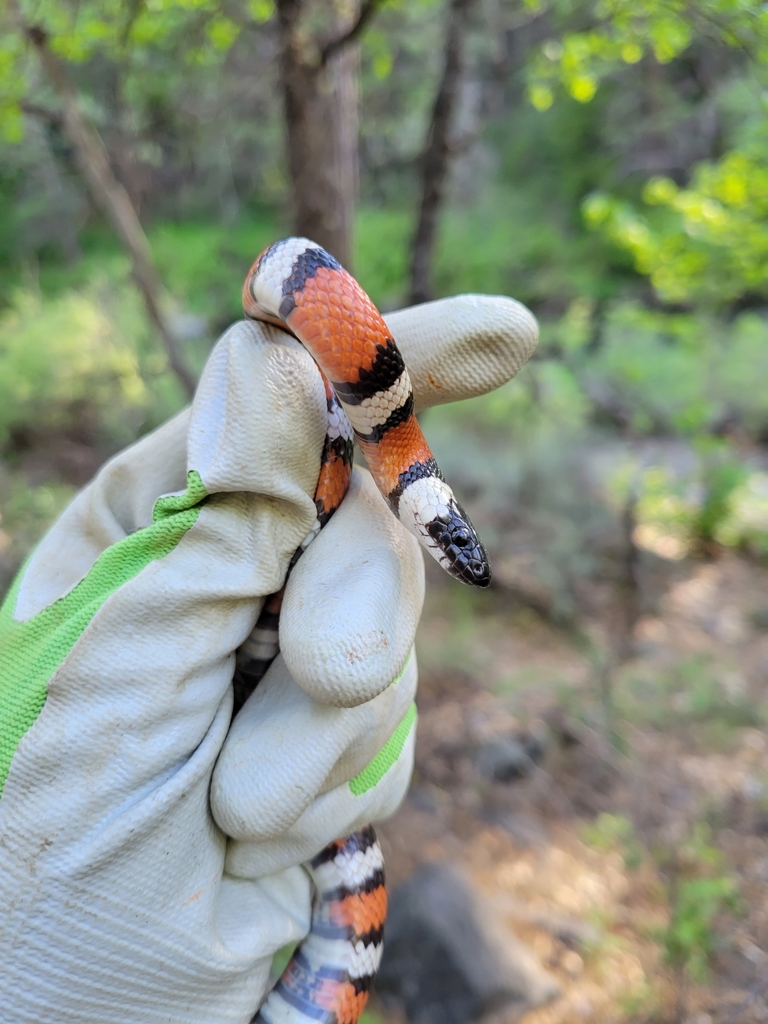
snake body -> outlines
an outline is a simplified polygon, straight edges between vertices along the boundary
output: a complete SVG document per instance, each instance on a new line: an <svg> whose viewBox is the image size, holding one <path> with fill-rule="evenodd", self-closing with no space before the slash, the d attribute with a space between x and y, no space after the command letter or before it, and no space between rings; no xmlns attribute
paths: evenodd
<svg viewBox="0 0 768 1024"><path fill-rule="evenodd" d="M349 486L355 436L377 485L393 513L449 574L468 584L484 587L490 583L489 560L472 524L444 480L415 417L412 388L405 363L381 315L354 278L325 250L305 238L288 238L270 246L256 259L245 280L242 299L246 316L278 325L294 335L316 360L325 385L328 414L327 429L315 498L317 522L293 557L289 570L337 509ZM386 903L382 852L371 825L327 846L307 865L315 890L310 931L254 1019L255 1024L357 1024L381 959ZM254 631L239 652L234 701L238 709L261 679L279 651L279 615L284 589L266 599Z"/></svg>

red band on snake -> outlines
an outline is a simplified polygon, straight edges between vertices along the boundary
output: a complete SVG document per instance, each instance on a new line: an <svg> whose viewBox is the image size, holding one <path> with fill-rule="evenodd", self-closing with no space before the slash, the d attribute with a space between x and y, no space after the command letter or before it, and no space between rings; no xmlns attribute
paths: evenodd
<svg viewBox="0 0 768 1024"><path fill-rule="evenodd" d="M412 388L405 363L381 315L360 286L333 257L308 239L289 238L269 246L252 265L243 287L243 305L247 317L276 324L291 332L311 353L324 378L328 408L328 423L315 499L319 520L293 557L289 568L339 507L350 480L354 435L375 481L393 513L451 575L471 585L486 587L491 580L487 555L468 517L443 479L414 414ZM386 904L382 853L371 825L328 846L306 865L315 887L310 931L255 1017L257 1024L356 1024L367 1001L370 986L380 963ZM266 600L254 631L239 653L235 684L235 705L240 708L267 670L279 651L279 614L284 589Z"/></svg>

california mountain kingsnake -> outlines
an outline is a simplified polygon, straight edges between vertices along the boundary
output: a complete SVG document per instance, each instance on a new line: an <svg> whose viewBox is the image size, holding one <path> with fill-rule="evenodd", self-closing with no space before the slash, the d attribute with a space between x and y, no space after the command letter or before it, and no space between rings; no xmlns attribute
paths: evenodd
<svg viewBox="0 0 768 1024"><path fill-rule="evenodd" d="M484 587L491 581L487 555L471 523L443 479L414 414L411 383L401 355L380 314L352 276L329 254L308 239L289 238L269 246L252 265L243 288L243 305L247 317L275 324L292 333L312 354L324 379L328 409L328 423L316 493L317 522L293 557L289 569L338 508L349 486L355 436L377 485L395 516L451 575L469 584ZM369 989L380 963L386 903L382 852L371 825L327 846L307 865L315 890L310 931L255 1017L254 1024L356 1024L367 1001ZM254 631L240 652L235 687L236 709L243 704L279 652L278 624L284 588L266 600Z"/></svg>

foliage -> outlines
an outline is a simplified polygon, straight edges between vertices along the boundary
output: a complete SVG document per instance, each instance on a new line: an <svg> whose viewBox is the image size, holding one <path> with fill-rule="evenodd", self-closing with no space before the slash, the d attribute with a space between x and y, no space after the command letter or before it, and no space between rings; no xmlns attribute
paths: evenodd
<svg viewBox="0 0 768 1024"><path fill-rule="evenodd" d="M528 65L528 95L535 108L543 112L552 106L558 82L574 100L586 104L594 98L601 80L650 58L664 66L704 43L740 51L749 61L747 76L757 97L751 124L759 127L742 133L748 140L718 159L699 162L686 188L667 175L652 176L641 190L644 211L626 197L597 190L584 200L583 211L587 224L633 257L636 270L648 276L662 300L721 307L749 294L764 295L768 266L768 179L761 70L768 55L768 13L761 4L720 0L691 4L678 0L600 0L590 5L561 3L555 7L565 28L558 38L549 38ZM586 14L591 27L572 31L567 22Z"/></svg>
<svg viewBox="0 0 768 1024"><path fill-rule="evenodd" d="M691 186L680 189L669 177L653 177L644 187L642 197L647 207L656 207L665 215L654 217L639 211L631 204L605 194L593 194L584 202L584 214L588 224L631 253L639 272L648 275L659 296L670 303L696 301L710 305L730 303L746 294L766 295L768 277L768 145L760 150L728 152L720 161L698 165Z"/></svg>
<svg viewBox="0 0 768 1024"><path fill-rule="evenodd" d="M712 531L713 538L723 545L743 548L751 554L763 557L768 556L768 474L760 470L742 475L738 483L729 490L724 501L724 513Z"/></svg>
<svg viewBox="0 0 768 1024"><path fill-rule="evenodd" d="M643 307L632 301L609 306L600 328L600 344L594 348L573 347L568 361L587 387L597 393L595 382L599 379L604 397L637 433L697 436L717 432L721 425L736 420L752 435L758 435L768 421L768 402L759 378L768 358L768 326L762 316L748 312L729 320L702 313L690 314L665 313Z"/></svg>
<svg viewBox="0 0 768 1024"><path fill-rule="evenodd" d="M669 905L669 922L660 935L666 960L675 971L687 973L694 981L706 981L708 961L718 946L716 929L717 919L724 911L737 909L738 904L735 878L728 872L723 854L713 845L711 831L705 823L698 821L683 842L674 849L661 847L653 851L653 857L667 874L667 897ZM649 851L638 841L632 821L621 814L601 813L595 821L584 825L581 830L582 839L588 845L601 852L617 850L623 853L628 868L637 868L650 856Z"/></svg>
<svg viewBox="0 0 768 1024"><path fill-rule="evenodd" d="M706 979L708 960L717 947L715 926L717 918L725 909L737 907L737 892L734 878L727 872L723 855L712 843L710 829L700 822L685 842L672 855L672 873L668 891L670 900L671 920L663 936L667 960L677 970L686 971L696 982Z"/></svg>
<svg viewBox="0 0 768 1024"><path fill-rule="evenodd" d="M605 812L600 814L594 822L584 826L581 831L583 841L588 845L602 852L606 852L611 850L633 836L634 830L631 822L625 815L616 815Z"/></svg>
<svg viewBox="0 0 768 1024"><path fill-rule="evenodd" d="M669 467L654 465L638 473L637 466L626 466L620 475L626 479L627 470L633 473L637 497L635 512L637 523L634 534L635 544L665 559L677 560L699 553L713 541L726 547L740 548L757 557L768 556L768 477L764 472L751 469L745 462L739 460L724 445L714 452L704 452L685 474L676 476Z"/></svg>
<svg viewBox="0 0 768 1024"><path fill-rule="evenodd" d="M673 727L685 733L694 746L711 752L713 744L729 751L738 740L738 730L748 727L761 728L765 724L766 704L748 698L729 687L729 679L734 670L731 664L716 665L712 660L699 657L687 657L663 668L657 665L630 664L617 676L613 694L616 709L622 719L637 728L665 730Z"/></svg>
<svg viewBox="0 0 768 1024"><path fill-rule="evenodd" d="M123 60L128 49L134 50L139 60L149 47L169 47L183 31L192 27L194 44L186 48L186 60L195 65L209 65L221 59L217 54L230 48L240 33L243 21L250 20L261 23L272 15L271 5L256 2L238 11L238 22L224 15L215 0L153 0L151 4L127 5L119 0L92 0L86 3L72 4L64 0L49 0L34 4L21 0L19 6L22 16L28 24L39 26L49 34L51 48L66 61L82 63L92 59L98 54Z"/></svg>
<svg viewBox="0 0 768 1024"><path fill-rule="evenodd" d="M590 4L562 3L555 8L565 21L575 14L592 23L588 29L566 30L561 37L547 40L531 64L529 74L529 97L537 110L546 110L553 104L555 84L561 83L575 100L585 103L593 99L601 80L624 65L636 65L649 53L658 63L667 64L681 56L696 39L712 38L732 47L745 49L757 63L768 57L768 14L763 5L745 0L735 3L731 0L701 0L693 5L682 0L599 0Z"/></svg>
<svg viewBox="0 0 768 1024"><path fill-rule="evenodd" d="M75 492L64 466L97 465L99 460L154 427L180 408L184 400L176 377L168 370L165 356L147 324L136 293L128 281L124 257L96 260L89 268L87 284L62 286L47 298L36 284L17 289L0 315L0 591L9 582L13 572Z"/></svg>
<svg viewBox="0 0 768 1024"><path fill-rule="evenodd" d="M89 415L99 417L104 430L116 437L125 436L126 424L143 420L153 398L141 371L138 352L134 344L119 332L115 323L92 293L66 292L53 302L44 303L38 293L27 291L17 293L12 305L0 318L0 445L6 446L12 434L31 429L40 434L60 432L82 427L83 419ZM145 371L163 372L164 363L156 357L143 367Z"/></svg>
<svg viewBox="0 0 768 1024"><path fill-rule="evenodd" d="M32 548L74 495L74 487L53 480L42 484L31 484L22 472L9 470L0 463L0 593L4 594L19 566Z"/></svg>
<svg viewBox="0 0 768 1024"><path fill-rule="evenodd" d="M695 542L694 524L697 516L697 507L688 488L672 478L668 470L658 465L647 469L640 478L635 513L637 523L633 539L637 545L664 558L678 560L689 554Z"/></svg>

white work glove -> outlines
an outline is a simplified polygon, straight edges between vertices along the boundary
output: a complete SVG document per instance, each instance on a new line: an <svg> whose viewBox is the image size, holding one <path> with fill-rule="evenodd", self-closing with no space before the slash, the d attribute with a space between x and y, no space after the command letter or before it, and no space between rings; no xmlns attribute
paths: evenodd
<svg viewBox="0 0 768 1024"><path fill-rule="evenodd" d="M291 556L315 521L314 493L326 423L326 403L318 369L298 342L271 326L241 321L224 334L209 359L192 407L109 462L59 519L26 565L0 611L0 1017L4 1024L171 1024L246 1024L264 996L274 951L307 933L310 909L309 877L299 865L330 840L393 812L406 791L412 763L416 666L412 645L423 598L423 569L418 544L393 517L364 470L356 470L343 506L299 562L289 581L281 619L282 652L229 731L235 651L251 633L264 597L280 588ZM512 299L464 296L394 314L387 320L410 369L417 408L479 394L500 385L517 371L535 346L536 321Z"/></svg>

